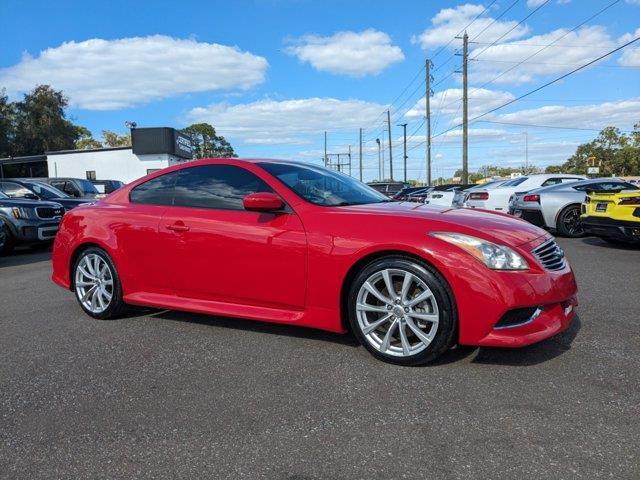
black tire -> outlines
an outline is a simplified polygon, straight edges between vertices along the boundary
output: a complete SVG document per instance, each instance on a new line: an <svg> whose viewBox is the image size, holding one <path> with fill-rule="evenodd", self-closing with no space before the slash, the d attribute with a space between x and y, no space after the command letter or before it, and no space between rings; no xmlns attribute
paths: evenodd
<svg viewBox="0 0 640 480"><path fill-rule="evenodd" d="M89 247L80 252L75 260L71 274L73 291L80 306L86 314L94 318L104 320L115 319L121 316L126 310L126 305L123 300L122 287L116 267L109 255L103 249L96 247ZM75 276L79 263L88 255L93 255L91 254L100 256L106 262L110 269L113 282L112 297L108 306L105 310L99 313L95 313L84 306L79 296L75 283Z"/></svg>
<svg viewBox="0 0 640 480"><path fill-rule="evenodd" d="M585 231L580 220L580 205L569 205L562 210L558 216L556 230L561 236L571 238L577 238L585 236Z"/></svg>
<svg viewBox="0 0 640 480"><path fill-rule="evenodd" d="M3 223L5 222L0 222L0 231L1 229L0 235L2 235L4 240L0 242L0 255L5 255L10 254L14 247L15 243L12 235L8 227Z"/></svg>
<svg viewBox="0 0 640 480"><path fill-rule="evenodd" d="M386 362L399 365L412 366L424 365L433 361L453 346L457 332L457 314L452 293L447 283L437 271L428 265L409 257L395 255L378 259L365 266L356 276L350 286L347 304L349 321L353 332L361 344L376 358ZM414 275L424 282L434 295L438 305L438 326L434 337L425 349L415 354L407 356L396 356L383 353L370 344L361 329L358 319L356 307L358 293L366 280L376 273L386 269L395 269L407 271Z"/></svg>

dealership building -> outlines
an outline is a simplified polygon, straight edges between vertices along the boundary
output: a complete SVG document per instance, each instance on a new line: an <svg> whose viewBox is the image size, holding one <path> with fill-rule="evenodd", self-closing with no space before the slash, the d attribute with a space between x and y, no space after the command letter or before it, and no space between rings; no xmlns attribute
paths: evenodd
<svg viewBox="0 0 640 480"><path fill-rule="evenodd" d="M126 183L169 166L192 160L192 145L190 137L172 128L161 127L159 128L136 128L131 130L131 146L80 150L51 151L40 155L4 158L0 160L0 178L33 177L64 177L97 180L118 180Z"/></svg>

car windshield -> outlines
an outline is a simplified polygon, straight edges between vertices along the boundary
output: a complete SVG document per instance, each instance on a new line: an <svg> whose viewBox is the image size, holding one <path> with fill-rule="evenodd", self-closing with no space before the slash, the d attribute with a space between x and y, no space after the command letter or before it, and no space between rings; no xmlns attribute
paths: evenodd
<svg viewBox="0 0 640 480"><path fill-rule="evenodd" d="M388 202L392 200L368 186L344 174L321 167L309 165L295 165L283 163L273 163L263 162L258 165L278 179L297 194L306 200L317 205L328 206L337 206Z"/></svg>
<svg viewBox="0 0 640 480"><path fill-rule="evenodd" d="M26 185L37 195L41 198L47 200L62 198L70 198L70 196L54 187L42 183L36 182L25 182Z"/></svg>
<svg viewBox="0 0 640 480"><path fill-rule="evenodd" d="M95 187L89 180L78 179L80 180L77 180L81 187L83 193L90 194L99 194L98 190Z"/></svg>

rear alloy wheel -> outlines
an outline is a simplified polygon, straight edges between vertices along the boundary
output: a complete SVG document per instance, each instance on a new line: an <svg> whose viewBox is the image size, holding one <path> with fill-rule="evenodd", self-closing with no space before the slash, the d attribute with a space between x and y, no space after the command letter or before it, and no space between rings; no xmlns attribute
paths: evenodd
<svg viewBox="0 0 640 480"><path fill-rule="evenodd" d="M118 276L114 264L108 255L101 249L92 247L82 252L76 261L74 268L74 282L73 286L79 303L83 310L92 317L100 319L107 319L114 318L123 310L122 292Z"/></svg>
<svg viewBox="0 0 640 480"><path fill-rule="evenodd" d="M352 328L361 342L374 356L387 362L405 365L420 365L433 360L449 348L452 344L455 325L451 299L446 285L439 275L417 262L401 257L389 257L370 264L357 277L352 286L349 299L349 311Z"/></svg>
<svg viewBox="0 0 640 480"><path fill-rule="evenodd" d="M581 213L580 206L574 205L565 208L558 217L557 226L558 233L565 237L575 238L583 236L585 232L580 217Z"/></svg>

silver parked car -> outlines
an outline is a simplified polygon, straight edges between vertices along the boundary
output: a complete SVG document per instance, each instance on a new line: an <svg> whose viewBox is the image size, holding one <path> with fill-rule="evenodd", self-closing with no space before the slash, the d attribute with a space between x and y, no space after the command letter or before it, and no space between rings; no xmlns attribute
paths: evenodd
<svg viewBox="0 0 640 480"><path fill-rule="evenodd" d="M509 201L509 213L528 221L533 224L541 227L557 231L560 235L568 237L579 237L585 233L580 221L580 204L585 201L587 191L618 191L632 189L638 189L638 187L622 180L611 178L599 178L566 183L562 183L534 189L524 193L519 193L512 195Z"/></svg>
<svg viewBox="0 0 640 480"><path fill-rule="evenodd" d="M497 187L508 181L510 179L500 179L486 182L487 183L478 184L470 188L463 190L456 191L452 203L452 207L463 207L470 193L480 190L492 189Z"/></svg>

